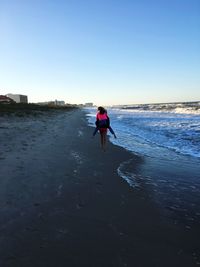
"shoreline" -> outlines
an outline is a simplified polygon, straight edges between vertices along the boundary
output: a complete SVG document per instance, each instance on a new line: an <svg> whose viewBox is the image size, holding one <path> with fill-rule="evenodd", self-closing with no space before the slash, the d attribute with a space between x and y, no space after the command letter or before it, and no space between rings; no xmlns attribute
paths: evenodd
<svg viewBox="0 0 200 267"><path fill-rule="evenodd" d="M7 129L16 133L9 136L4 134L4 141L7 139L12 145L2 146L0 164L2 177L0 187L0 197L1 203L0 216L1 244L0 261L1 266L39 267L62 266L176 266L197 266L197 237L184 230L164 220L157 208L150 199L144 190L137 191L132 188L118 175L117 170L121 163L131 159L136 170L145 164L144 159L134 155L122 148L108 142L108 148L106 152L100 150L99 138L91 139L92 127L88 126L83 110L74 110L54 117L28 123L25 128L19 123L19 129Z"/></svg>

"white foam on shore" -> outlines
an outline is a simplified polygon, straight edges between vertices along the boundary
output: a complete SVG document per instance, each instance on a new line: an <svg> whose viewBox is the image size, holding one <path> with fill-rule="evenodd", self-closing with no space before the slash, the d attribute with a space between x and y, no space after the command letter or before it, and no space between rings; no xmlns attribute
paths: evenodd
<svg viewBox="0 0 200 267"><path fill-rule="evenodd" d="M121 163L117 169L117 171L118 175L126 181L131 187L135 188L139 188L140 186L140 185L136 180L136 175L130 172L126 171L126 169L125 165L129 164L130 162L130 160L126 161L125 161Z"/></svg>

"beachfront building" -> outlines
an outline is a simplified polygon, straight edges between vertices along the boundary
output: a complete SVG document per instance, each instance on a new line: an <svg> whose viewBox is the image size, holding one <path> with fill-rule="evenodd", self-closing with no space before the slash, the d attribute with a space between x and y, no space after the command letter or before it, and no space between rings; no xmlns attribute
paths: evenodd
<svg viewBox="0 0 200 267"><path fill-rule="evenodd" d="M93 103L91 102L87 102L89 103L85 103L84 106L87 107L93 107Z"/></svg>
<svg viewBox="0 0 200 267"><path fill-rule="evenodd" d="M16 102L12 99L4 95L0 95L0 103L11 104L9 103L14 103Z"/></svg>
<svg viewBox="0 0 200 267"><path fill-rule="evenodd" d="M12 99L17 103L28 103L28 97L26 95L14 94L7 94L6 96Z"/></svg>
<svg viewBox="0 0 200 267"><path fill-rule="evenodd" d="M65 101L61 101L55 100L55 105L58 106L64 106L65 105Z"/></svg>
<svg viewBox="0 0 200 267"><path fill-rule="evenodd" d="M39 105L47 105L60 106L64 106L65 105L65 101L60 101L56 100L54 101L40 102L36 103Z"/></svg>

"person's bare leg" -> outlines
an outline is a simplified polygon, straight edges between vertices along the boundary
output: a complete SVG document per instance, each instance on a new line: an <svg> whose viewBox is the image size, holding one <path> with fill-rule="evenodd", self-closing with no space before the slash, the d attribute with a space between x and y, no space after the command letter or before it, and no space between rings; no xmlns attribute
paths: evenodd
<svg viewBox="0 0 200 267"><path fill-rule="evenodd" d="M102 150L104 146L104 144L103 133L100 133L101 145Z"/></svg>
<svg viewBox="0 0 200 267"><path fill-rule="evenodd" d="M105 152L106 148L106 132L104 132L103 135L103 149Z"/></svg>

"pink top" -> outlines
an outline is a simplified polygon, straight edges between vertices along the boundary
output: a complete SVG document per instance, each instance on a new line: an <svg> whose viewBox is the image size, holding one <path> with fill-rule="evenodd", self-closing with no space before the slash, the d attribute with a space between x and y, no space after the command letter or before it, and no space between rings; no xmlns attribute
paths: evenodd
<svg viewBox="0 0 200 267"><path fill-rule="evenodd" d="M103 114L97 113L96 118L100 120L106 120L107 118L107 114L105 113Z"/></svg>

